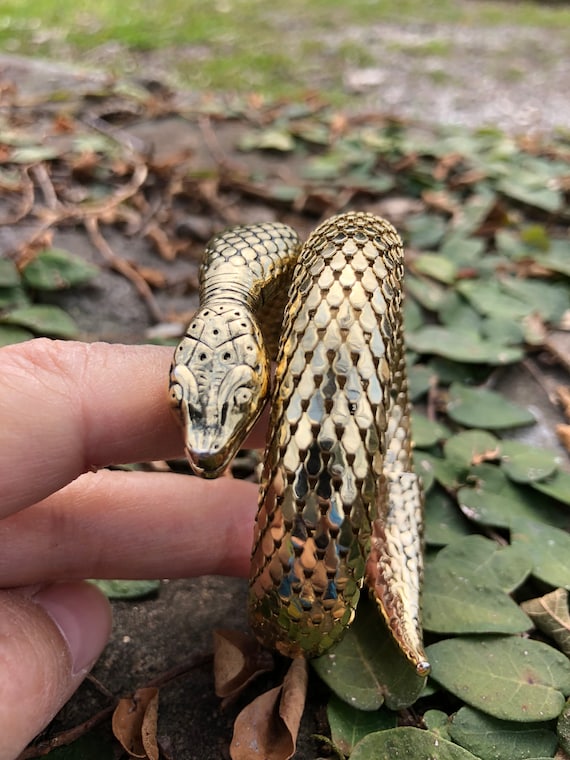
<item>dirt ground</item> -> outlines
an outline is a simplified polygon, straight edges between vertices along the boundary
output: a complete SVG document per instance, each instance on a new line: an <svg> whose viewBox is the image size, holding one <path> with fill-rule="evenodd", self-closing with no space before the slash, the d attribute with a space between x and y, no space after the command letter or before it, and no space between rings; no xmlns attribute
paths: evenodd
<svg viewBox="0 0 570 760"><path fill-rule="evenodd" d="M376 61L364 67L352 66L346 70L345 85L355 110L387 111L420 120L476 126L492 123L510 130L549 130L570 125L570 102L566 94L570 73L570 43L567 35L531 29L488 30L391 26L380 29L347 29L347 38L367 43ZM189 655L211 651L211 631L217 627L245 628L245 581L223 578L204 578L196 580L165 582L156 598L141 602L116 602L113 638L93 674L114 693L128 693L188 659ZM231 727L239 705L222 712L214 691L210 664L202 664L162 688L158 727L170 757L180 760L212 760L226 757ZM96 319L101 338L116 341L141 341L153 323L143 302L120 276L108 271L88 299L72 292L60 300L86 332ZM105 72L2 55L0 59L0 84L12 83L23 101L46 96L47 92L90 89L109 80ZM181 119L143 121L128 131L132 139L150 141L166 157L185 147L199 155L207 155L200 137ZM306 711L296 757L303 760L317 756L319 748L310 735L326 731L318 684L310 694L312 709ZM88 682L54 723L54 732L85 719L101 709L101 695ZM86 239L71 229L59 233L53 244L92 258L94 254ZM155 255L138 242L126 239L118 233L109 243L127 256L135 245L140 262L155 262ZM150 70L159 79L168 69L168 56L162 53L161 58L147 57L137 74L144 78ZM191 309L197 304L184 293L170 294L161 304L164 309ZM409 52L431 43L445 41L446 54L413 55ZM191 276L196 264L177 261L169 276ZM267 209L252 202L245 212L248 219L267 218ZM0 248L13 244L13 236L26 233L23 229L0 231ZM531 398L537 405L537 394L530 381L521 389L519 399ZM313 74L310 83L316 87L326 87L326 76ZM89 57L92 67L104 57L104 50ZM340 40L332 38L327 43L333 56ZM191 93L180 93L189 102L196 97Z"/></svg>

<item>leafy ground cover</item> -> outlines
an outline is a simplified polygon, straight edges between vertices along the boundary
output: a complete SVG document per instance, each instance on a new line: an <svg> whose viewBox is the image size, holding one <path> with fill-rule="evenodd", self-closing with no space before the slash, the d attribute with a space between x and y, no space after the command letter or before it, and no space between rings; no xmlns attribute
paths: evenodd
<svg viewBox="0 0 570 760"><path fill-rule="evenodd" d="M416 462L425 480L427 560L424 599L425 631L433 673L427 686L398 657L378 617L364 603L354 627L334 652L316 661L313 667L334 695L328 703L329 751L360 758L402 755L459 758L560 758L569 748L567 698L570 694L568 590L570 586L570 475L568 471L568 391L570 295L569 206L570 144L566 139L512 138L496 130L429 129L382 116L349 117L313 99L295 103L204 99L199 108L184 108L170 91L119 86L20 108L16 92L1 125L0 208L3 217L0 268L0 341L5 344L39 335L96 340L115 286L126 281L147 319L128 324L131 339L170 341L182 330L195 294L198 253L211 232L232 223L265 218L283 218L305 234L322 217L348 207L365 208L393 219L407 243L406 329L415 413ZM275 688L263 715L285 700L295 715L285 714L282 758L292 753L305 694L304 677L296 671ZM166 152L153 151L141 136L175 121L185 140L190 133L202 150L189 150L170 140ZM521 405L513 396L510 378L515 371L537 384L543 400ZM549 447L535 445L533 430L548 437ZM547 411L558 417L558 428L543 422ZM232 753L239 758L239 718ZM145 703L151 712L157 708L153 693ZM253 672L247 643L248 682ZM529 437L512 440L517 429Z"/></svg>

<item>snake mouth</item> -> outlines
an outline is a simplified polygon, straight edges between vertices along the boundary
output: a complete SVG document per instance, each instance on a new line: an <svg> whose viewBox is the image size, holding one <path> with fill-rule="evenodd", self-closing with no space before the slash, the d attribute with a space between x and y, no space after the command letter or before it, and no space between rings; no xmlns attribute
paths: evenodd
<svg viewBox="0 0 570 760"><path fill-rule="evenodd" d="M223 454L210 451L202 451L194 449L186 448L186 453L188 461L195 475L208 479L213 479L219 477L227 467L229 459Z"/></svg>

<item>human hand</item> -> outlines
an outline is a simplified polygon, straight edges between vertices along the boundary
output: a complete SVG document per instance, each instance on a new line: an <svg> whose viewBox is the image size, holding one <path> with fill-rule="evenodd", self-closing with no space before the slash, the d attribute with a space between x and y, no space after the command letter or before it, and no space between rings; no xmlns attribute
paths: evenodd
<svg viewBox="0 0 570 760"><path fill-rule="evenodd" d="M13 760L68 699L94 663L108 639L111 618L108 603L95 587L80 581L85 578L174 578L208 574L247 575L257 486L247 482L225 479L209 482L176 474L98 470L106 465L180 457L183 439L168 404L167 379L172 350L158 347L70 343L39 339L0 349L0 547L0 710L0 760Z"/></svg>

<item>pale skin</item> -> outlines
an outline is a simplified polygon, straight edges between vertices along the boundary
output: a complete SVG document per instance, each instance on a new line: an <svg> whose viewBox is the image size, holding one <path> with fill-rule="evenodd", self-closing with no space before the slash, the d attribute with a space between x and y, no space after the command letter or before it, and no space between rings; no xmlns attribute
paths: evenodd
<svg viewBox="0 0 570 760"><path fill-rule="evenodd" d="M71 343L40 339L0 349L0 748L0 760L13 760L64 704L93 665L107 641L111 626L110 606L94 587L81 581L86 578L174 578L210 574L247 576L257 488L251 483L226 479L208 482L178 474L113 471L102 469L107 465L174 458L182 455L182 435L168 406L168 371L173 350L161 347Z"/></svg>

